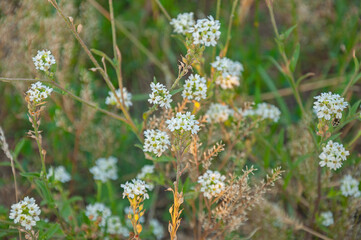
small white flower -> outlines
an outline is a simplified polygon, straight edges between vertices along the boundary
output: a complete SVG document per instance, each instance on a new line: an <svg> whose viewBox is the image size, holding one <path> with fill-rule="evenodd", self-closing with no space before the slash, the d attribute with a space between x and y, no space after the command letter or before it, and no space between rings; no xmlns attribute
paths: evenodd
<svg viewBox="0 0 361 240"><path fill-rule="evenodd" d="M121 93L120 89L118 89L115 91L121 103L127 107L133 106L132 105L132 101L131 103L132 95L130 92L128 92L126 88L123 88L123 92L124 104L122 101ZM105 102L107 105L114 105L118 107L120 107L116 98L112 91L109 91L107 96Z"/></svg>
<svg viewBox="0 0 361 240"><path fill-rule="evenodd" d="M323 120L340 119L342 118L342 112L348 105L348 104L340 95L329 92L330 93L321 93L321 95L314 97L317 101L314 102L314 106L313 107L316 113L318 118Z"/></svg>
<svg viewBox="0 0 361 240"><path fill-rule="evenodd" d="M206 113L206 118L207 116L208 121L215 123L221 123L227 121L229 117L233 115L233 110L231 109L226 105L221 104L217 103L212 103Z"/></svg>
<svg viewBox="0 0 361 240"><path fill-rule="evenodd" d="M49 168L47 176L48 180L51 176L54 176L54 180L56 181L63 182L61 183L69 182L71 180L71 176L66 170L64 166L59 166L55 168L55 171L53 167L51 167Z"/></svg>
<svg viewBox="0 0 361 240"><path fill-rule="evenodd" d="M207 46L214 46L216 45L221 33L219 30L220 28L220 22L217 20L213 20L215 19L211 16L207 17L209 18L202 19L198 19L196 24L193 26L189 28L188 32L192 34L193 40L193 44L197 45L199 44Z"/></svg>
<svg viewBox="0 0 361 240"><path fill-rule="evenodd" d="M333 215L331 211L326 211L328 212L322 212L320 215L320 216L322 220L321 224L322 222L322 226L323 225L327 227L334 224Z"/></svg>
<svg viewBox="0 0 361 240"><path fill-rule="evenodd" d="M173 18L170 23L173 27L175 32L179 34L186 34L195 23L193 15L195 14L191 12L192 13L186 13L178 14L177 18Z"/></svg>
<svg viewBox="0 0 361 240"><path fill-rule="evenodd" d="M201 176L200 175L197 182L201 184L201 188L200 191L203 192L204 196L210 199L213 197L217 197L225 188L225 184L224 182L226 178L226 177L222 175L217 171L206 170L208 171Z"/></svg>
<svg viewBox="0 0 361 240"><path fill-rule="evenodd" d="M146 152L151 152L160 157L164 151L168 149L168 145L170 145L169 137L167 133L159 130L146 130L144 133L145 138L144 142L143 151Z"/></svg>
<svg viewBox="0 0 361 240"><path fill-rule="evenodd" d="M359 182L350 175L346 175L341 181L341 189L342 195L347 197L348 196L359 197L361 194L360 190L359 189Z"/></svg>
<svg viewBox="0 0 361 240"><path fill-rule="evenodd" d="M131 199L133 199L139 196L142 197L144 197L144 199L149 199L149 196L147 192L147 189L149 189L149 185L148 185L143 181L138 179L134 179L130 182L126 182L125 184L121 184L121 186L124 190L123 194L123 198L127 197Z"/></svg>
<svg viewBox="0 0 361 240"><path fill-rule="evenodd" d="M37 83L33 83L30 88L27 92L27 97L29 98L30 102L37 103L39 103L43 101L50 96L53 90L53 89L44 85L40 82L35 82Z"/></svg>
<svg viewBox="0 0 361 240"><path fill-rule="evenodd" d="M158 240L163 238L164 234L164 229L160 222L156 219L151 219L150 222L150 226L152 230L153 235L156 236L156 237Z"/></svg>
<svg viewBox="0 0 361 240"><path fill-rule="evenodd" d="M190 131L192 134L196 134L200 130L199 123L196 119L195 121L195 116L193 115L189 112L184 113L178 112L175 117L171 118L173 119L169 119L165 122L168 124L168 128L171 132L176 131L182 132L186 132Z"/></svg>
<svg viewBox="0 0 361 240"><path fill-rule="evenodd" d="M141 170L141 171L136 177L137 179L144 180L148 174L149 174L149 175L154 173L154 165L145 165Z"/></svg>
<svg viewBox="0 0 361 240"><path fill-rule="evenodd" d="M347 156L350 156L349 151L346 151L342 144L330 140L324 148L323 146L323 152L318 156L321 160L319 163L321 167L327 166L331 169L335 170L341 167L342 165L342 161L346 160Z"/></svg>
<svg viewBox="0 0 361 240"><path fill-rule="evenodd" d="M112 216L107 219L107 232L108 234L117 235L123 235L124 237L128 237L129 235L129 230L121 224L120 218L117 216Z"/></svg>
<svg viewBox="0 0 361 240"><path fill-rule="evenodd" d="M225 57L221 58L217 55L216 61L210 64L214 68L215 68L219 75L216 80L216 84L221 86L221 88L226 89L230 89L240 85L240 78L244 69L242 64L236 61L233 61Z"/></svg>
<svg viewBox="0 0 361 240"><path fill-rule="evenodd" d="M41 212L40 208L39 207L35 202L34 198L25 197L23 200L17 203L12 205L11 208L9 216L10 219L13 219L15 224L19 223L23 227L27 230L31 230L34 225L35 227L36 223L36 222L40 220L39 216Z"/></svg>
<svg viewBox="0 0 361 240"><path fill-rule="evenodd" d="M199 101L206 98L207 89L206 80L205 78L200 76L201 75L195 74L196 75L191 74L187 80L185 81L184 88L182 95L183 98L187 98L191 100L193 99L197 101Z"/></svg>
<svg viewBox="0 0 361 240"><path fill-rule="evenodd" d="M90 171L94 176L94 180L99 180L103 182L104 183L108 180L115 180L118 178L117 173L117 160L116 158L111 156L112 157L106 158L101 158L96 160L96 165L91 168Z"/></svg>
<svg viewBox="0 0 361 240"><path fill-rule="evenodd" d="M148 101L152 104L156 104L167 109L171 107L170 104L172 102L171 95L164 85L160 83L151 83L150 86L152 91L149 97Z"/></svg>
<svg viewBox="0 0 361 240"><path fill-rule="evenodd" d="M105 227L107 218L111 216L111 210L102 203L93 203L95 204L91 204L87 205L85 213L88 218L92 221L95 221L100 220L99 226L101 227Z"/></svg>
<svg viewBox="0 0 361 240"><path fill-rule="evenodd" d="M33 61L36 68L38 70L48 73L50 69L51 65L55 64L56 62L54 57L49 50L44 50L40 51L38 50L37 56L33 57Z"/></svg>
<svg viewBox="0 0 361 240"><path fill-rule="evenodd" d="M242 112L242 116L246 117L247 116L257 116L261 117L262 120L264 120L268 119L273 121L274 122L278 122L279 119L281 114L280 110L275 106L267 103L259 103L255 109L248 109L244 111L240 111Z"/></svg>

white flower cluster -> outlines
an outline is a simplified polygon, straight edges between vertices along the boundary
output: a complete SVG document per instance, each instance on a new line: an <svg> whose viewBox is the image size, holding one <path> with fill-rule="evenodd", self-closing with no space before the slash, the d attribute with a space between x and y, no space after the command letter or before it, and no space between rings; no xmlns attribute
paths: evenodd
<svg viewBox="0 0 361 240"><path fill-rule="evenodd" d="M150 85L152 92L149 96L150 98L148 99L149 103L153 104L157 104L167 109L171 107L170 104L172 102L171 95L164 85L160 83L151 83Z"/></svg>
<svg viewBox="0 0 361 240"><path fill-rule="evenodd" d="M59 166L54 169L55 168L51 167L49 168L47 176L48 179L52 177L53 176L55 181L58 181L63 183L68 182L71 180L71 176L66 170L64 166Z"/></svg>
<svg viewBox="0 0 361 240"><path fill-rule="evenodd" d="M334 222L333 215L331 211L326 211L328 212L322 212L320 215L322 222L321 221L322 225L323 225L327 227L333 224L334 224Z"/></svg>
<svg viewBox="0 0 361 240"><path fill-rule="evenodd" d="M177 18L173 18L170 23L173 27L175 32L179 34L184 34L188 33L191 27L194 26L195 23L194 18L194 13L190 12L192 13L186 13L178 14Z"/></svg>
<svg viewBox="0 0 361 240"><path fill-rule="evenodd" d="M196 75L191 74L187 80L185 81L184 88L182 95L183 98L187 98L191 100L193 99L197 101L199 101L206 98L207 89L206 80L205 78L200 76L201 75L195 74Z"/></svg>
<svg viewBox="0 0 361 240"><path fill-rule="evenodd" d="M127 197L133 199L139 196L142 197L143 195L144 199L149 199L149 196L147 192L147 189L149 189L149 185L147 185L144 181L137 179L133 179L132 182L126 182L125 184L121 184L121 186L124 190L123 194L123 198Z"/></svg>
<svg viewBox="0 0 361 240"><path fill-rule="evenodd" d="M39 216L41 212L40 208L39 207L35 202L34 198L25 197L23 200L17 203L12 205L9 217L11 219L13 219L15 224L20 223L22 227L23 227L27 230L31 230L34 225L35 227L36 223L36 222L40 220Z"/></svg>
<svg viewBox="0 0 361 240"><path fill-rule="evenodd" d="M317 101L314 102L314 106L313 107L319 119L327 120L334 119L341 119L342 117L342 112L348 105L348 104L340 95L329 92L330 93L321 93L321 95L314 97Z"/></svg>
<svg viewBox="0 0 361 240"><path fill-rule="evenodd" d="M215 123L221 123L227 121L229 117L233 115L233 110L231 109L226 105L221 104L217 103L212 103L206 113L206 118L207 116L208 121Z"/></svg>
<svg viewBox="0 0 361 240"><path fill-rule="evenodd" d="M30 101L34 103L39 103L43 101L47 98L49 97L53 90L53 89L44 85L40 82L35 82L37 83L33 83L30 88L27 92L27 95Z"/></svg>
<svg viewBox="0 0 361 240"><path fill-rule="evenodd" d="M144 141L143 151L146 152L151 152L160 157L164 151L168 149L168 145L170 145L169 137L167 133L163 131L150 129L152 130L148 130L144 131L145 140Z"/></svg>
<svg viewBox="0 0 361 240"><path fill-rule="evenodd" d="M275 106L267 103L261 103L257 105L257 108L253 109L248 109L242 112L242 114L244 117L249 116L257 116L261 117L262 120L267 120L265 119L271 120L274 122L278 122L279 119L281 114L280 110Z"/></svg>
<svg viewBox="0 0 361 240"><path fill-rule="evenodd" d="M154 172L154 165L145 165L141 170L141 171L136 177L137 179L141 179L141 180L145 179L148 174L153 174Z"/></svg>
<svg viewBox="0 0 361 240"><path fill-rule="evenodd" d="M341 181L341 189L342 195L348 197L346 196L360 197L361 195L361 193L359 189L359 182L350 175L346 175Z"/></svg>
<svg viewBox="0 0 361 240"><path fill-rule="evenodd" d="M211 16L207 17L209 18L202 19L198 19L196 24L190 28L188 32L193 34L192 35L193 39L193 44L197 45L200 44L207 46L214 46L216 45L221 33L219 30L220 28L220 22L217 20L213 20L215 19Z"/></svg>
<svg viewBox="0 0 361 240"><path fill-rule="evenodd" d="M342 161L346 160L347 156L350 156L349 151L346 151L342 144L330 140L330 142L329 140L324 148L323 146L323 152L318 156L321 160L319 163L321 167L327 166L328 167L335 170L341 167L342 165Z"/></svg>
<svg viewBox="0 0 361 240"><path fill-rule="evenodd" d="M156 219L151 219L150 222L150 226L152 230L153 235L158 239L156 240L159 240L163 238L164 234L164 229L160 222Z"/></svg>
<svg viewBox="0 0 361 240"><path fill-rule="evenodd" d="M129 230L121 224L120 218L117 216L112 216L107 219L107 233L113 235L123 235L124 237L128 237L129 235Z"/></svg>
<svg viewBox="0 0 361 240"><path fill-rule="evenodd" d="M195 121L195 116L193 115L189 112L184 113L178 112L175 117L171 118L173 119L169 119L165 122L168 124L168 128L171 132L176 131L184 132L187 131L191 131L192 134L196 134L200 130L199 123L196 119Z"/></svg>
<svg viewBox="0 0 361 240"><path fill-rule="evenodd" d="M212 63L211 64L212 67L216 69L216 71L221 75L216 78L216 84L221 86L221 88L226 89L230 89L236 86L240 86L240 81L241 73L242 73L244 69L242 64L236 61L233 61L225 57L221 59L218 55L216 61Z"/></svg>
<svg viewBox="0 0 361 240"><path fill-rule="evenodd" d="M132 94L129 92L128 92L126 88L123 88L123 92L124 104L122 101L121 93L120 89L118 89L115 91L121 103L127 107L128 107L132 106L131 97L132 99ZM107 105L115 105L118 107L120 107L116 98L112 91L109 91L107 96L105 102Z"/></svg>
<svg viewBox="0 0 361 240"><path fill-rule="evenodd" d="M91 204L87 205L85 213L88 218L92 221L96 221L100 220L99 226L101 227L105 227L106 225L107 218L111 216L111 210L102 203L93 203L95 204Z"/></svg>
<svg viewBox="0 0 361 240"><path fill-rule="evenodd" d="M112 157L106 158L101 158L96 160L96 165L91 168L90 171L94 176L94 180L99 180L104 183L108 180L115 180L118 178L117 173L117 160L116 158L111 156Z"/></svg>
<svg viewBox="0 0 361 240"><path fill-rule="evenodd" d="M222 175L217 171L206 170L208 171L201 176L200 175L197 182L201 184L201 188L200 191L203 192L204 196L210 199L213 197L217 197L225 188L225 184L224 182L226 178L226 177Z"/></svg>
<svg viewBox="0 0 361 240"><path fill-rule="evenodd" d="M33 59L34 64L37 70L40 70L45 72L49 72L50 66L56 63L55 59L51 52L49 50L45 50L39 51L39 49L37 54Z"/></svg>

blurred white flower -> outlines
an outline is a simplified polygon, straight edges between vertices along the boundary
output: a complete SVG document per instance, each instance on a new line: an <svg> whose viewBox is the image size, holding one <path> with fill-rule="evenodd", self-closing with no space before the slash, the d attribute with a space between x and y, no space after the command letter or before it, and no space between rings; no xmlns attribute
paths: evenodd
<svg viewBox="0 0 361 240"><path fill-rule="evenodd" d="M117 235L123 235L124 237L128 237L129 235L129 230L121 224L120 217L118 216L112 216L107 219L107 232L108 234Z"/></svg>
<svg viewBox="0 0 361 240"><path fill-rule="evenodd" d="M193 15L195 14L191 12L192 13L185 13L179 14L178 13L177 18L173 18L170 23L173 27L175 32L179 34L186 34L189 30L195 23Z"/></svg>
<svg viewBox="0 0 361 240"><path fill-rule="evenodd" d="M154 173L154 165L145 165L141 170L141 171L137 176L136 178L142 180L144 180L148 174L149 174L149 175Z"/></svg>
<svg viewBox="0 0 361 240"><path fill-rule="evenodd" d="M64 166L59 166L54 169L55 168L51 167L49 168L47 176L48 179L53 176L54 176L54 180L57 181L64 183L69 181L71 180L71 176L66 170Z"/></svg>
<svg viewBox="0 0 361 240"><path fill-rule="evenodd" d="M99 180L103 182L104 183L108 180L115 180L118 178L117 173L118 168L117 167L117 160L116 158L111 156L112 157L106 158L101 158L96 160L96 165L91 168L90 167L90 171L93 175L95 180Z"/></svg>
<svg viewBox="0 0 361 240"><path fill-rule="evenodd" d="M208 121L215 123L221 123L227 121L229 117L233 115L233 110L231 109L226 105L221 104L217 103L212 103L206 113L206 118L207 116Z"/></svg>
<svg viewBox="0 0 361 240"><path fill-rule="evenodd" d="M131 103L132 95L130 92L128 92L126 88L123 88L123 93L124 103L122 101L121 93L120 89L118 89L115 91L117 96L119 99L122 104L125 105L125 107L129 107L132 106L132 101ZM107 96L105 102L107 105L114 105L118 107L120 107L116 98L112 91L109 91Z"/></svg>
<svg viewBox="0 0 361 240"><path fill-rule="evenodd" d="M150 222L150 226L153 234L158 240L163 238L164 236L164 229L160 222L156 219L151 219Z"/></svg>
<svg viewBox="0 0 361 240"><path fill-rule="evenodd" d="M147 192L147 189L149 189L149 185L148 185L143 181L138 179L134 179L130 182L126 182L125 184L121 184L121 186L124 190L123 194L123 198L127 197L131 199L133 199L139 196L144 197L144 199L149 199L149 196Z"/></svg>
<svg viewBox="0 0 361 240"><path fill-rule="evenodd" d="M210 64L219 73L219 75L216 80L216 84L221 86L221 88L226 89L230 89L240 85L240 78L244 69L243 66L240 62L234 61L225 57L221 58L217 55L216 61Z"/></svg>
<svg viewBox="0 0 361 240"><path fill-rule="evenodd" d="M347 197L348 196L358 197L361 196L361 193L359 189L359 182L350 175L346 175L341 181L341 189L342 195Z"/></svg>
<svg viewBox="0 0 361 240"><path fill-rule="evenodd" d="M95 204L91 204L87 205L85 213L88 218L92 221L96 221L100 220L99 226L101 227L105 227L107 218L111 216L111 212L109 208L107 207L102 203L93 203Z"/></svg>
<svg viewBox="0 0 361 240"><path fill-rule="evenodd" d="M333 215L331 211L325 211L327 212L322 212L320 215L322 222L321 221L322 225L323 225L327 227L333 224L334 224Z"/></svg>
<svg viewBox="0 0 361 240"><path fill-rule="evenodd" d="M151 129L153 130L148 130L144 131L145 140L144 141L143 151L146 152L151 152L160 157L164 151L168 149L168 145L170 145L169 137L167 133L159 130L155 130Z"/></svg>
<svg viewBox="0 0 361 240"><path fill-rule="evenodd" d="M184 113L178 112L175 117L171 118L173 119L169 119L165 122L168 124L168 128L171 132L175 131L184 132L190 131L192 134L196 134L200 130L199 123L196 119L195 121L195 116L193 115L189 112Z"/></svg>
<svg viewBox="0 0 361 240"><path fill-rule="evenodd" d="M193 44L197 45L199 44L207 46L215 46L217 43L221 34L220 30L219 32L220 26L220 22L217 20L213 20L215 19L211 16L207 17L209 18L202 19L198 19L195 25L189 28L188 32L193 34L192 35L193 39Z"/></svg>
<svg viewBox="0 0 361 240"><path fill-rule="evenodd" d="M198 183L202 185L200 191L203 192L204 196L210 199L213 197L217 197L225 188L225 184L224 182L226 178L226 177L222 175L217 171L206 170L208 171L198 178Z"/></svg>
<svg viewBox="0 0 361 240"><path fill-rule="evenodd" d="M280 110L275 106L267 103L259 103L255 109L248 109L244 111L241 111L242 116L246 117L247 116L257 116L261 117L262 120L264 120L268 119L274 122L278 122L281 114Z"/></svg>

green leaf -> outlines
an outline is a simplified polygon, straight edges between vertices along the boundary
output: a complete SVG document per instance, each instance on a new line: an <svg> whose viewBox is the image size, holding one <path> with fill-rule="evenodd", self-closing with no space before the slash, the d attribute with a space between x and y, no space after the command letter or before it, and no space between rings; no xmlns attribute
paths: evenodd
<svg viewBox="0 0 361 240"><path fill-rule="evenodd" d="M25 137L24 139L23 137L16 145L13 152L13 156L16 160L20 152L24 146L24 145L26 141Z"/></svg>
<svg viewBox="0 0 361 240"><path fill-rule="evenodd" d="M182 88L176 89L170 92L171 95L173 95L177 93L182 91L183 90L183 86Z"/></svg>
<svg viewBox="0 0 361 240"><path fill-rule="evenodd" d="M51 239L52 236L57 233L62 233L62 231L59 224L57 223L55 224L54 224L44 232L45 233L40 234L39 239L45 239L43 240Z"/></svg>
<svg viewBox="0 0 361 240"><path fill-rule="evenodd" d="M95 49L91 49L91 53L92 52L97 55L101 57L104 57L115 69L116 67L116 66L113 60L109 57L103 52L99 50Z"/></svg>
<svg viewBox="0 0 361 240"><path fill-rule="evenodd" d="M46 186L46 184L42 181L38 179L34 181L36 182L35 183L40 190L42 197L46 200L47 204L49 204L51 207L54 203L54 200L50 192Z"/></svg>
<svg viewBox="0 0 361 240"><path fill-rule="evenodd" d="M297 25L297 24L293 26L288 29L283 33L281 35L282 40L286 40L293 31L295 28L296 30Z"/></svg>
<svg viewBox="0 0 361 240"><path fill-rule="evenodd" d="M28 178L34 178L32 177L38 178L40 177L40 173L36 172L28 172L24 173L20 173L21 176Z"/></svg>
<svg viewBox="0 0 361 240"><path fill-rule="evenodd" d="M159 156L161 157L156 157L154 158L154 162L170 162L174 160L174 158L166 156Z"/></svg>
<svg viewBox="0 0 361 240"><path fill-rule="evenodd" d="M356 102L351 108L349 112L348 116L353 116L355 113L356 115L356 113L360 106L361 100L360 100Z"/></svg>
<svg viewBox="0 0 361 240"><path fill-rule="evenodd" d="M293 53L292 57L290 61L290 68L292 72L294 72L299 58L300 49L300 45L301 44L297 43L296 47Z"/></svg>

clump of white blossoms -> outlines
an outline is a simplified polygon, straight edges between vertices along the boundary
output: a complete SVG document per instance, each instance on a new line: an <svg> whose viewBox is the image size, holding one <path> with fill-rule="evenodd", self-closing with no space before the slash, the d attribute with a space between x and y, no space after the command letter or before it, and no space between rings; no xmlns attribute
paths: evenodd
<svg viewBox="0 0 361 240"><path fill-rule="evenodd" d="M221 34L220 30L219 32L220 26L220 22L217 20L213 20L215 19L211 16L207 17L209 18L199 19L198 19L195 25L190 28L188 32L192 34L193 42L193 44L197 45L199 44L207 46L215 46L217 43Z"/></svg>
<svg viewBox="0 0 361 240"><path fill-rule="evenodd" d="M314 106L313 107L316 113L318 118L322 120L341 119L342 117L342 112L348 105L348 104L340 95L329 92L330 93L320 93L322 94L315 97L314 97L317 101L314 102Z"/></svg>
<svg viewBox="0 0 361 240"><path fill-rule="evenodd" d="M221 58L217 55L216 61L210 64L214 68L215 68L219 75L216 80L216 84L221 86L221 88L226 89L230 89L240 85L240 78L242 73L244 69L242 64L236 61L233 61L225 57Z"/></svg>
<svg viewBox="0 0 361 240"><path fill-rule="evenodd" d="M107 218L111 216L111 210L102 203L93 203L95 204L91 204L87 205L85 213L88 218L92 221L99 221L99 226L101 227L105 227Z"/></svg>
<svg viewBox="0 0 361 240"><path fill-rule="evenodd" d="M154 165L145 165L141 170L141 171L136 177L137 179L141 179L141 180L145 179L148 174L149 174L149 175L154 173Z"/></svg>
<svg viewBox="0 0 361 240"><path fill-rule="evenodd" d="M341 189L342 195L347 197L348 196L358 197L361 196L361 193L359 189L359 182L350 175L346 175L341 181Z"/></svg>
<svg viewBox="0 0 361 240"><path fill-rule="evenodd" d="M200 191L203 192L204 196L210 199L213 197L217 197L225 188L225 184L224 182L226 178L226 177L222 175L217 171L215 171L207 170L201 177L200 175L197 182L201 184L201 188Z"/></svg>
<svg viewBox="0 0 361 240"><path fill-rule="evenodd" d="M150 95L149 96L149 100L148 98L149 103L153 104L158 105L167 109L171 107L170 104L172 101L171 96L172 98L172 96L163 84L159 83L151 83L150 86L152 91Z"/></svg>
<svg viewBox="0 0 361 240"><path fill-rule="evenodd" d="M345 161L348 155L349 156L350 155L349 151L346 151L342 144L330 140L330 142L329 140L324 148L323 146L323 152L318 156L321 160L319 163L321 167L327 166L328 167L335 170L341 167L342 165L342 161Z"/></svg>
<svg viewBox="0 0 361 240"><path fill-rule="evenodd" d="M23 200L17 203L12 205L11 208L9 218L14 220L15 225L16 224L18 223L27 230L31 230L34 225L35 227L36 223L36 222L40 220L39 216L41 212L40 208L39 207L35 202L34 198L25 197Z"/></svg>
<svg viewBox="0 0 361 240"><path fill-rule="evenodd" d="M147 192L147 189L149 189L149 185L148 185L143 181L138 179L134 179L130 182L126 182L125 184L121 184L121 186L124 190L123 194L123 198L127 197L131 199L137 198L140 197L144 197L144 199L149 199L149 196Z"/></svg>
<svg viewBox="0 0 361 240"><path fill-rule="evenodd" d="M36 104L41 102L48 98L51 94L53 90L53 89L44 85L40 82L32 83L30 89L26 92L28 97L29 101Z"/></svg>
<svg viewBox="0 0 361 240"><path fill-rule="evenodd" d="M242 112L243 117L248 116L257 116L261 117L262 120L270 120L274 122L278 122L281 114L280 110L275 106L271 104L265 103L259 103L255 109L248 109Z"/></svg>
<svg viewBox="0 0 361 240"><path fill-rule="evenodd" d="M115 180L118 178L117 173L117 160L116 158L111 156L112 157L106 158L101 158L96 160L96 165L91 168L90 171L94 176L94 180L99 180L104 183L108 180Z"/></svg>
<svg viewBox="0 0 361 240"><path fill-rule="evenodd" d="M120 101L124 106L128 107L132 106L132 101L131 103L132 95L130 92L128 92L126 88L123 88L123 92L124 104L123 101L120 89L118 89L114 92L116 92L116 96L118 97ZM111 91L109 91L107 96L105 102L107 105L114 105L118 107L120 107L116 98L113 92Z"/></svg>
<svg viewBox="0 0 361 240"><path fill-rule="evenodd" d="M168 149L168 145L170 145L169 137L167 133L163 131L150 129L152 130L148 130L144 131L145 140L144 141L143 151L146 152L151 152L160 157L164 151Z"/></svg>
<svg viewBox="0 0 361 240"><path fill-rule="evenodd" d="M191 27L194 26L195 23L194 18L194 13L190 12L192 13L185 13L179 14L178 13L177 18L173 18L170 23L173 27L175 32L179 34L184 34L188 33Z"/></svg>
<svg viewBox="0 0 361 240"><path fill-rule="evenodd" d="M160 222L156 219L151 219L149 224L152 230L153 235L158 239L158 240L163 238L164 234L164 229Z"/></svg>
<svg viewBox="0 0 361 240"><path fill-rule="evenodd" d="M327 227L333 224L334 224L333 215L331 211L325 211L327 212L322 212L320 215L322 222L321 221L322 225L323 225Z"/></svg>
<svg viewBox="0 0 361 240"><path fill-rule="evenodd" d="M50 69L51 66L56 63L55 59L51 52L48 50L38 50L37 56L33 57L33 61L36 68L38 70L48 73Z"/></svg>
<svg viewBox="0 0 361 240"><path fill-rule="evenodd" d="M206 113L206 118L207 116L208 121L215 123L221 123L227 121L229 117L233 115L233 110L231 109L226 105L221 104L217 103L212 103Z"/></svg>
<svg viewBox="0 0 361 240"><path fill-rule="evenodd" d="M175 117L172 117L172 119L168 119L166 122L168 125L168 129L172 132L177 131L181 133L187 132L189 131L193 134L198 134L196 133L200 130L199 123L196 119L195 121L195 116L193 115L189 112L184 113L178 112Z"/></svg>
<svg viewBox="0 0 361 240"><path fill-rule="evenodd" d="M55 181L58 181L63 183L68 182L71 180L71 176L66 170L64 166L59 166L54 169L55 168L51 167L49 168L47 176L48 179L52 177L53 176Z"/></svg>
<svg viewBox="0 0 361 240"><path fill-rule="evenodd" d="M121 224L121 222L119 216L112 216L107 219L107 233L113 235L123 235L124 237L128 237L129 235L129 230Z"/></svg>
<svg viewBox="0 0 361 240"><path fill-rule="evenodd" d="M190 100L195 99L193 100L199 101L206 98L207 89L206 80L205 78L200 76L201 75L195 74L196 75L191 74L187 80L185 81L184 88L182 95L183 98L187 98Z"/></svg>

